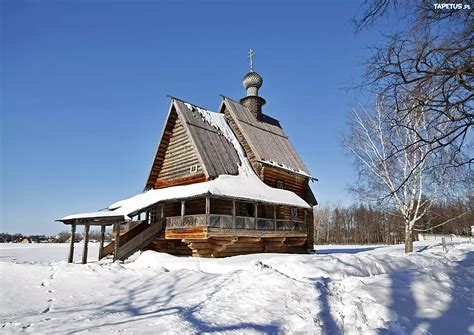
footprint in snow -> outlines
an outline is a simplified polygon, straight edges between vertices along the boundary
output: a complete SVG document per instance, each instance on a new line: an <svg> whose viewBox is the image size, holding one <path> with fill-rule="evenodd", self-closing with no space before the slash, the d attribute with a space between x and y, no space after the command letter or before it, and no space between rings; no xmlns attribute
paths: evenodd
<svg viewBox="0 0 474 335"><path fill-rule="evenodd" d="M257 268L263 270L272 269L271 266L268 265L263 263L262 261L256 260L258 261L254 261L256 262L254 263Z"/></svg>

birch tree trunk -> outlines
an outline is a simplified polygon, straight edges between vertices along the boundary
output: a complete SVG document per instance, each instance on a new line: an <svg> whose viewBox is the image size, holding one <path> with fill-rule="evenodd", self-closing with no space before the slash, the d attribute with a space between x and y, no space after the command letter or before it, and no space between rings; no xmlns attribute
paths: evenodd
<svg viewBox="0 0 474 335"><path fill-rule="evenodd" d="M413 252L413 239L412 230L409 226L411 225L408 223L406 223L405 238L405 251L406 253L410 253Z"/></svg>

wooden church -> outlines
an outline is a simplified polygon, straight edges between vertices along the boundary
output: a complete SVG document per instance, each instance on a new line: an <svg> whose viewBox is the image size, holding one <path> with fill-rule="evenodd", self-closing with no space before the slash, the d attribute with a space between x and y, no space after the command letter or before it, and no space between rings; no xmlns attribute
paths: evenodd
<svg viewBox="0 0 474 335"><path fill-rule="evenodd" d="M71 215L58 220L70 226L74 234L78 225L84 226L84 243L83 264L87 259L88 232L91 226L100 226L102 232L99 259L111 254L116 259L125 259L137 251L150 249L175 255L188 255L204 257L220 257L263 252L304 253L313 248L313 207L317 203L308 183L314 179L293 147L278 120L263 112L265 100L257 94L264 80L251 66L251 71L244 76L243 82L247 95L238 102L224 96L216 113L176 98L171 98L171 102L147 181L143 193L110 205L107 210ZM115 241L105 246L103 238L106 226L113 226ZM69 262L73 261L74 243L70 244Z"/></svg>

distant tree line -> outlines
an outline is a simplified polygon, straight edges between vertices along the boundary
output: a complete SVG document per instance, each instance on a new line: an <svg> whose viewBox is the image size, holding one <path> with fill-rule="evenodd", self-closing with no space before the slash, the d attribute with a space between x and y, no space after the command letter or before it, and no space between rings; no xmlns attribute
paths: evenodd
<svg viewBox="0 0 474 335"><path fill-rule="evenodd" d="M35 243L65 243L69 241L71 236L71 233L67 231L63 231L58 234L49 236L45 235L27 235L19 233L12 233L14 234L6 233L0 233L0 243L17 243L22 242L25 238ZM89 241L95 241L93 240L100 241L100 231L96 230L91 230L89 233ZM82 240L82 233L75 233L75 241L79 241ZM111 232L106 231L105 236L105 240L111 240Z"/></svg>
<svg viewBox="0 0 474 335"><path fill-rule="evenodd" d="M40 235L24 235L20 233L8 234L10 233L0 233L0 243L16 243L20 242L24 239L26 238L30 241L36 243L43 243L54 242L56 237L52 236Z"/></svg>
<svg viewBox="0 0 474 335"><path fill-rule="evenodd" d="M64 243L70 240L71 234L69 231L63 231L58 234L58 243ZM101 234L99 230L91 230L89 233L89 241L99 241L101 236L100 237ZM105 233L105 241L110 240L112 239L111 232L107 231ZM80 241L82 238L82 233L76 233L75 236L75 241Z"/></svg>
<svg viewBox="0 0 474 335"><path fill-rule="evenodd" d="M363 204L348 206L326 206L316 209L314 217L315 223L314 239L316 244L397 244L405 242L405 228L404 219L395 211L383 207ZM416 241L418 233L449 234L468 236L471 232L471 227L474 223L474 197L470 197L467 201L452 201L448 203L440 203L433 205L424 217L415 225L412 238Z"/></svg>

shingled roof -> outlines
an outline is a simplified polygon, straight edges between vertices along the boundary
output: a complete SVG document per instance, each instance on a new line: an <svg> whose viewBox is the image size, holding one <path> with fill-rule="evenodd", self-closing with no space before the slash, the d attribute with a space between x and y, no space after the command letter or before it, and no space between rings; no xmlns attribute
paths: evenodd
<svg viewBox="0 0 474 335"><path fill-rule="evenodd" d="M220 117L217 113L204 110L190 104L186 104L180 100L175 100L179 115L183 118L200 157L209 177L215 178L222 174L233 175L237 175L239 166L241 162L237 153L234 147L224 135L224 134L207 122L202 113L210 113L215 114L214 117Z"/></svg>
<svg viewBox="0 0 474 335"><path fill-rule="evenodd" d="M298 173L303 175L310 176L310 172L294 149L278 120L263 114L261 120L257 120L252 114L247 107L224 96L219 112L223 112L224 106L235 121L245 139L251 148L258 160L265 164L268 164Z"/></svg>
<svg viewBox="0 0 474 335"><path fill-rule="evenodd" d="M213 113L215 118L223 118L224 116L214 112L210 112L177 99L173 97L164 129L173 117L178 117L183 125L194 147L205 172L207 177L216 178L220 175L237 175L239 172L238 168L241 164L239 157L233 145L228 140L221 131L205 120L203 113ZM160 169L160 162L157 156L161 146L166 145L166 141L162 141L165 135L165 131L163 130L157 150L145 188L151 187L156 179Z"/></svg>

